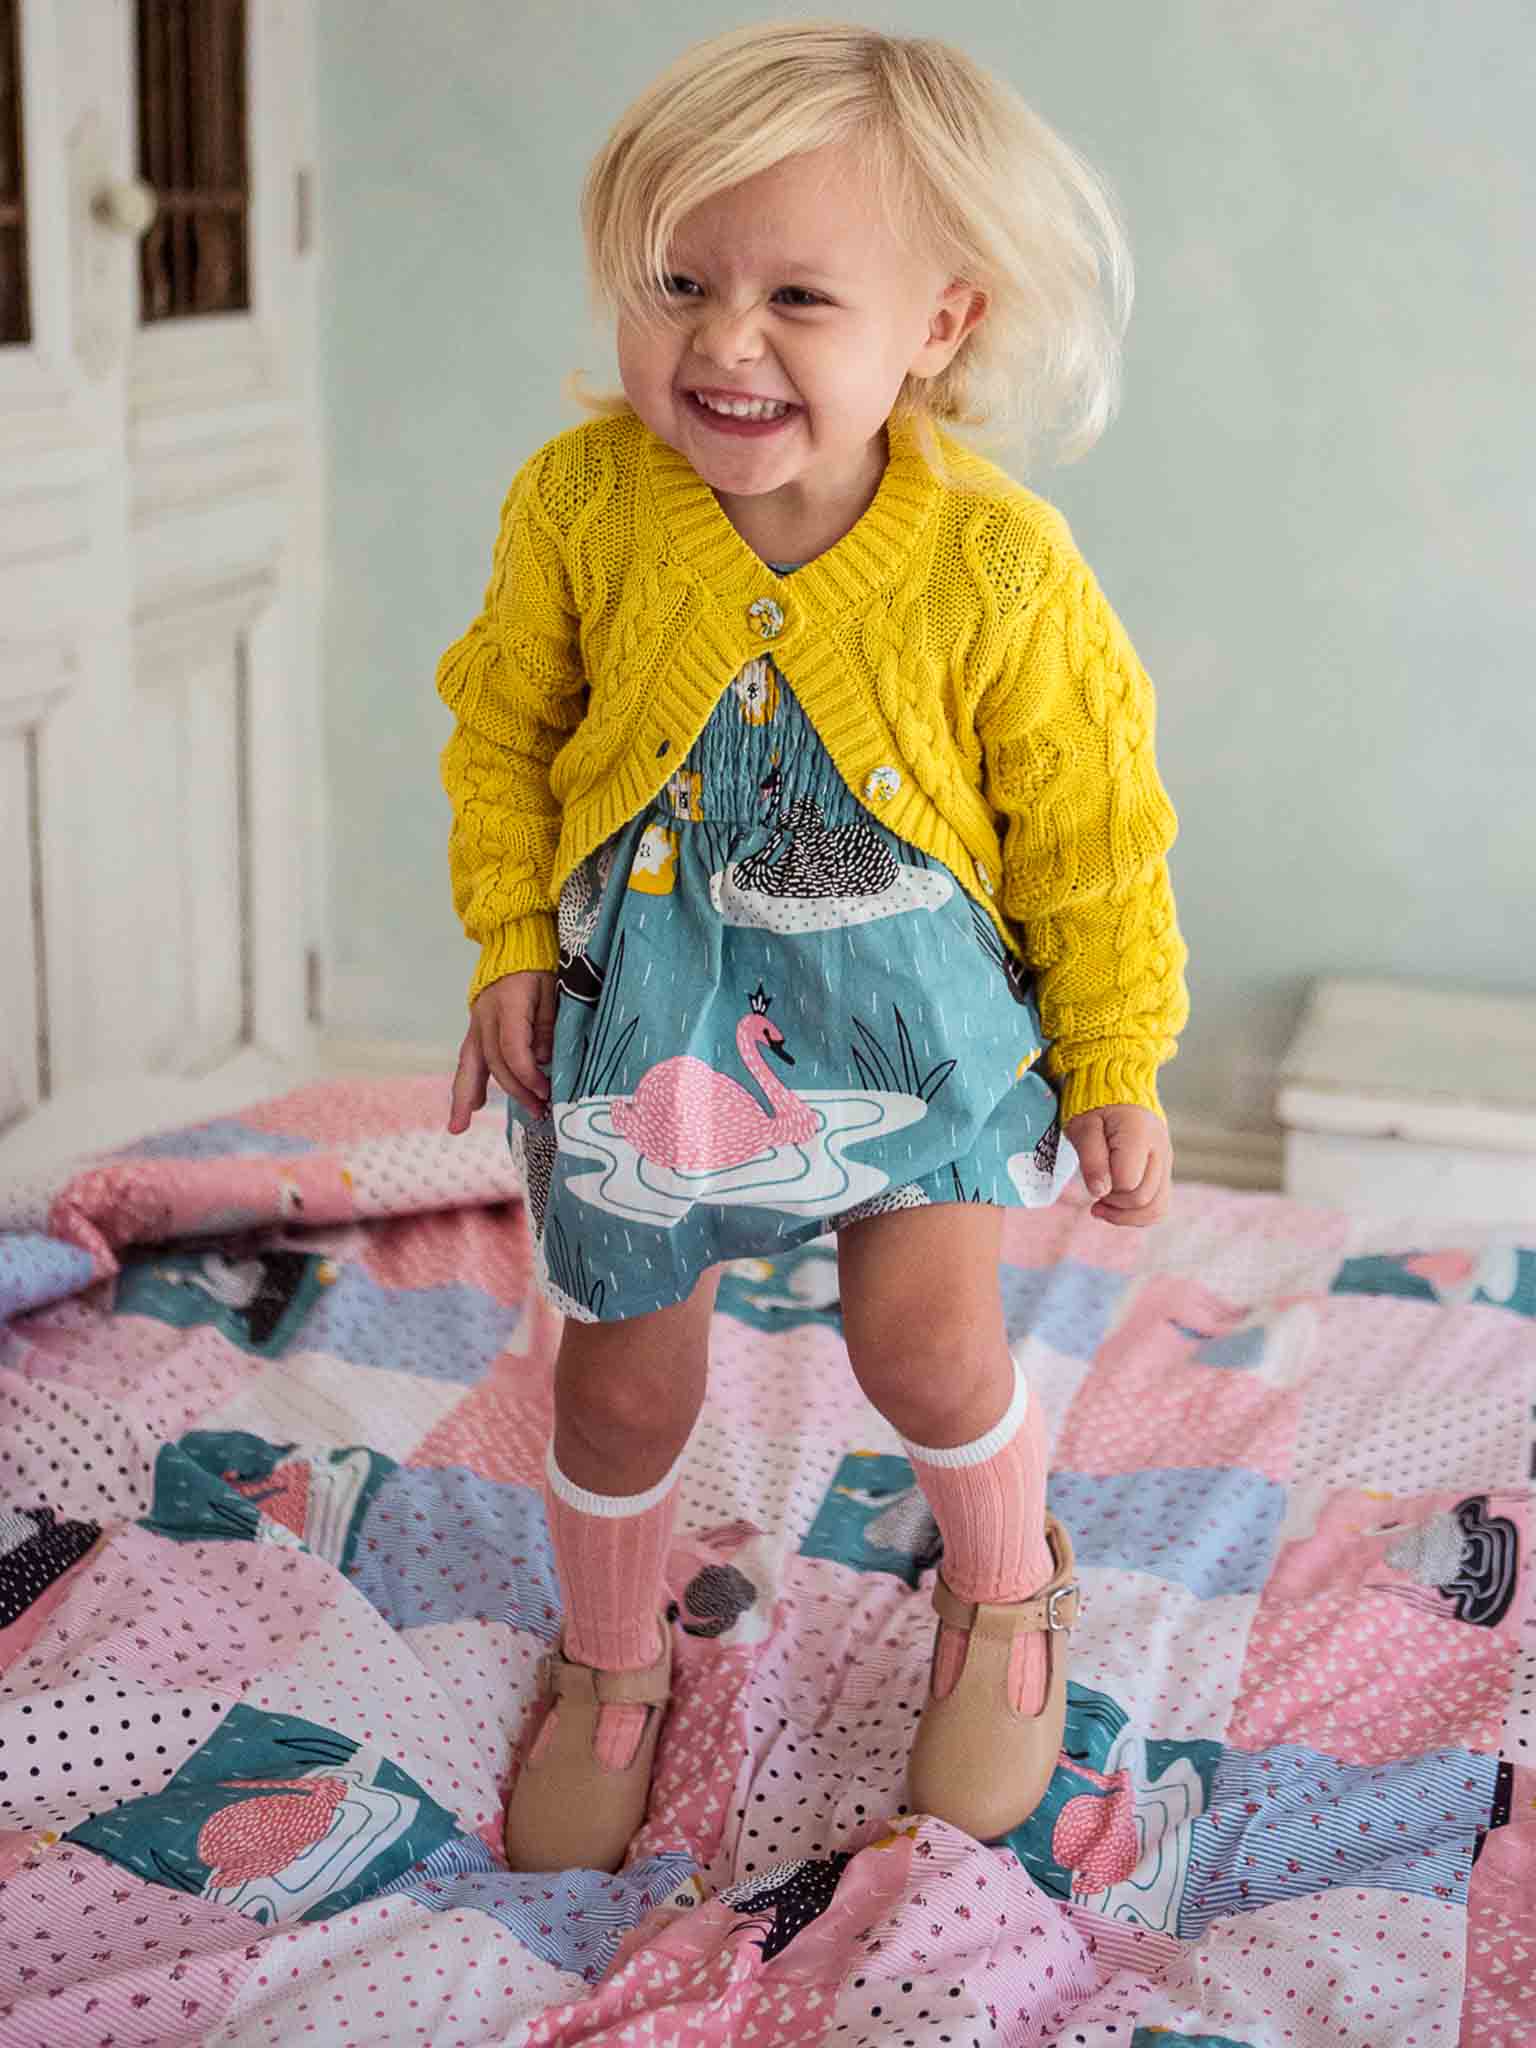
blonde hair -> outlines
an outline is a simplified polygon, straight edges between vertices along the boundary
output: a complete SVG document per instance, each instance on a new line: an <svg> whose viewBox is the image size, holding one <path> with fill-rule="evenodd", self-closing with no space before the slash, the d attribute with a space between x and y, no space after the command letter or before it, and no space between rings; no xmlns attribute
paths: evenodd
<svg viewBox="0 0 1536 2048"><path fill-rule="evenodd" d="M890 36L852 24L788 22L753 25L690 47L622 116L588 172L580 212L594 297L606 313L654 321L672 240L683 218L704 201L795 155L855 140L895 226L987 299L988 312L938 377L905 381L895 409L915 419L933 453L932 423L987 428L1035 452L1071 460L1092 446L1112 418L1119 394L1120 346L1132 298L1132 261L1114 202L1101 177L1010 88L941 40ZM593 411L627 411L627 400L587 394L577 378L573 394Z"/></svg>

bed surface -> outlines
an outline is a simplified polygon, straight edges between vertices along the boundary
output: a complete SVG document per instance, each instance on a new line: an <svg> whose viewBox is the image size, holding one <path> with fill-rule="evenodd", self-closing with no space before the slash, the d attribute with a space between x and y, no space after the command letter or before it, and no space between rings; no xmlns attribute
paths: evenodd
<svg viewBox="0 0 1536 2048"><path fill-rule="evenodd" d="M1536 1247L1190 1185L1157 1232L1111 1231L1075 1204L1008 1215L1003 1281L1011 1340L1052 1424L1051 1505L1073 1531L1085 1594L1063 1756L1042 1811L990 1848L900 1808L903 1756L926 1683L936 1536L894 1436L859 1396L839 1342L834 1259L825 1245L727 1272L714 1331L711 1396L687 1457L669 1587L677 1608L678 1680L647 1826L622 1874L511 1875L497 1840L515 1742L560 1615L539 1490L558 1323L538 1299L498 1117L448 1138L441 1080L319 1085L120 1153L0 1186L0 2044L684 2043L887 2048L1061 2042L1072 2048L1444 2048L1536 2042L1536 1638L1529 1563L1536 1414Z"/></svg>

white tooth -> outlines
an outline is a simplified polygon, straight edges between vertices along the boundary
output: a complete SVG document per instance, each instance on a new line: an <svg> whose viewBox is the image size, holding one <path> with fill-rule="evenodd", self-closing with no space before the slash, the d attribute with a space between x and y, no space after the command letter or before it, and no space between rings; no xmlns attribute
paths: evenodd
<svg viewBox="0 0 1536 2048"><path fill-rule="evenodd" d="M788 409L787 402L758 400L715 398L698 392L698 401L707 408L721 415L758 420L775 419L783 416Z"/></svg>

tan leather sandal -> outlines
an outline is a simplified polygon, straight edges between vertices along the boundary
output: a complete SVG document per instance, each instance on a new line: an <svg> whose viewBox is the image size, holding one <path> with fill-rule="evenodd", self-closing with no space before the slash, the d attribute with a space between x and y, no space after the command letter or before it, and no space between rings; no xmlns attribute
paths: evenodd
<svg viewBox="0 0 1536 2048"><path fill-rule="evenodd" d="M609 1672L569 1661L557 1649L547 1653L542 1666L543 1694L551 1709L558 1701L556 1724L546 1743L534 1737L513 1787L506 1818L505 1849L511 1870L550 1871L579 1868L616 1872L645 1816L657 1743L670 1698L673 1641L665 1616L658 1616L663 1645L654 1665L641 1671ZM608 1769L597 1760L594 1743L601 1705L642 1704L648 1709L643 1735L630 1763L622 1769Z"/></svg>
<svg viewBox="0 0 1536 2048"><path fill-rule="evenodd" d="M1064 1731L1067 1685L1066 1635L1079 1618L1079 1592L1070 1537L1055 1517L1047 1516L1046 1534L1057 1568L1050 1581L1026 1601L968 1604L958 1599L937 1575L932 1600L942 1623L967 1632L963 1665L953 1687L941 1700L932 1690L940 1643L937 1631L929 1693L909 1761L906 1796L911 1810L940 1818L982 1842L997 1839L1028 1818L1042 1801L1055 1769ZM1007 1680L1014 1639L1025 1630L1046 1634L1047 1678L1044 1702L1038 1714L1020 1713L1012 1704Z"/></svg>

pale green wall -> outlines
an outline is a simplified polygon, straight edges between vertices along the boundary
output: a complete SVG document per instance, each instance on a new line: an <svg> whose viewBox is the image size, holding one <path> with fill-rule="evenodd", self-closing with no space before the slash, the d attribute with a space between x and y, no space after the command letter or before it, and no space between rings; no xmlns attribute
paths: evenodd
<svg viewBox="0 0 1536 2048"><path fill-rule="evenodd" d="M1446 4L1102 0L870 8L878 26L949 35L1008 76L1109 174L1124 200L1140 271L1124 412L1104 443L1078 468L1030 480L1063 505L1160 688L1160 760L1183 821L1173 865L1191 960L1194 1017L1167 1094L1185 1108L1252 1113L1254 1082L1281 1051L1309 976L1339 970L1534 988L1536 584L1536 303L1531 248L1536 199L1536 36L1526 0ZM767 11L679 0L654 11L612 0L514 6L486 0L329 0L320 9L327 398L333 495L327 715L334 828L333 1030L358 1037L456 1041L471 958L448 904L436 755L448 722L431 689L435 657L478 605L501 493L523 455L569 420L558 386L571 363L603 364L586 322L574 212L583 165L622 103L685 41Z"/></svg>

